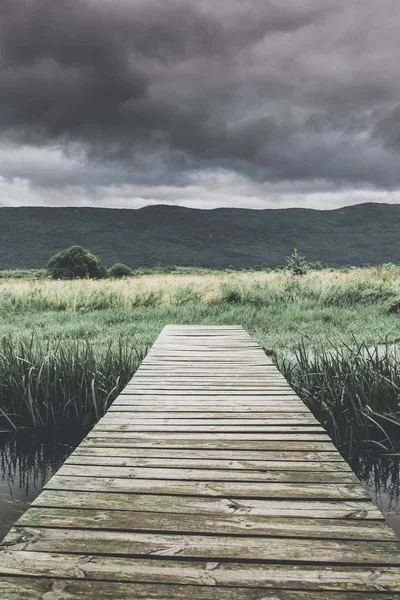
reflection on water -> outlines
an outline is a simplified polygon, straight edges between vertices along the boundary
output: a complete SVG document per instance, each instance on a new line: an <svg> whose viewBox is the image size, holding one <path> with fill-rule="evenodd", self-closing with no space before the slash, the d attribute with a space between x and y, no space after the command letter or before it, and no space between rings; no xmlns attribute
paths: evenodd
<svg viewBox="0 0 400 600"><path fill-rule="evenodd" d="M80 442L86 432L60 435L51 439L40 439L30 434L20 434L16 435L0 434L0 539L6 534L12 525L28 507L41 491L44 485L63 463L72 451ZM372 459L364 457L360 458L352 458L350 462L351 466L368 490L374 501L383 512L388 522L400 537L400 456Z"/></svg>
<svg viewBox="0 0 400 600"><path fill-rule="evenodd" d="M0 540L6 534L12 525L25 511L42 490L43 486L60 467L73 450L80 442L84 435L84 432L76 434L69 433L49 439L41 439L31 434L20 434L16 435L0 434Z"/></svg>
<svg viewBox="0 0 400 600"><path fill-rule="evenodd" d="M351 466L371 495L373 501L380 509L384 513L386 520L394 530L400 539L400 455L396 456L384 456L377 458L371 458L366 456L353 458L349 461Z"/></svg>

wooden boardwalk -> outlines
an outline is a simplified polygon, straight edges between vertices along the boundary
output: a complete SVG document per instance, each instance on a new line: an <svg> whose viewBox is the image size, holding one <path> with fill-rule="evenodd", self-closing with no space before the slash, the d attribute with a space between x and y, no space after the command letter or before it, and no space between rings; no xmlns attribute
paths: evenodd
<svg viewBox="0 0 400 600"><path fill-rule="evenodd" d="M258 346L241 327L166 326L131 382L7 536L0 554L0 600L180 600L345 600L400 599L400 543L323 429Z"/></svg>

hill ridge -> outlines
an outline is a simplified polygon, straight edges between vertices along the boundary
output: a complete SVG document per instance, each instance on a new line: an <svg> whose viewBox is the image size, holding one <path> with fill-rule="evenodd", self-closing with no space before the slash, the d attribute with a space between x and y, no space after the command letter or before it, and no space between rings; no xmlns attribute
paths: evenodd
<svg viewBox="0 0 400 600"><path fill-rule="evenodd" d="M89 248L101 257L107 265L121 261L133 267L150 267L158 264L223 268L230 266L238 267L273 266L284 265L286 256L296 247L311 261L320 261L331 266L374 264L389 262L400 262L400 205L367 203L328 210L301 208L270 209L218 208L205 210L159 204L138 209L86 207L0 207L0 268L24 268L43 267L54 253L73 244L79 244Z"/></svg>

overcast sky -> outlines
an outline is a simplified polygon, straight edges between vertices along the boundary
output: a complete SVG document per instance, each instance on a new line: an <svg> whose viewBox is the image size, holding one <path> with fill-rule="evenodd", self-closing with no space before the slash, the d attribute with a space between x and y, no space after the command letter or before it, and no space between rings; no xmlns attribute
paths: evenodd
<svg viewBox="0 0 400 600"><path fill-rule="evenodd" d="M147 204L168 203L204 208L227 206L258 208L301 206L326 209L366 201L400 203L400 0L0 0L0 206L35 205L85 205L136 208Z"/></svg>

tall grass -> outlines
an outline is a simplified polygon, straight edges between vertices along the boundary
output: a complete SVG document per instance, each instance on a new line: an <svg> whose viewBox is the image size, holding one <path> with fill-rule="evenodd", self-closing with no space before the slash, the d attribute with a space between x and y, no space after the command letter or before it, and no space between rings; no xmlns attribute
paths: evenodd
<svg viewBox="0 0 400 600"><path fill-rule="evenodd" d="M371 449L379 451L391 451L400 450L400 356L397 348L386 345L371 348L362 343L355 343L351 346L346 344L316 353L310 353L303 343L298 346L292 359L285 359L280 362L279 367L292 386L326 429L340 449L351 454L354 450Z"/></svg>
<svg viewBox="0 0 400 600"><path fill-rule="evenodd" d="M282 304L287 305L304 303L327 307L346 307L380 305L384 307L400 298L400 270L360 269L346 273L326 271L313 271L302 277L295 277L284 271L276 272L220 272L201 274L184 274L147 275L114 280L93 281L89 280L61 281L43 280L5 279L0 285L0 314L6 315L23 311L87 311L111 309L134 309L140 307L179 306L196 303L208 306L215 304L266 307Z"/></svg>
<svg viewBox="0 0 400 600"><path fill-rule="evenodd" d="M98 352L93 344L86 340L41 341L37 334L27 338L22 338L16 343L9 337L0 338L0 424L6 429L22 427L32 428L37 430L72 427L86 428L94 424L106 411L111 403L134 374L145 351L121 340L110 344L105 350Z"/></svg>

